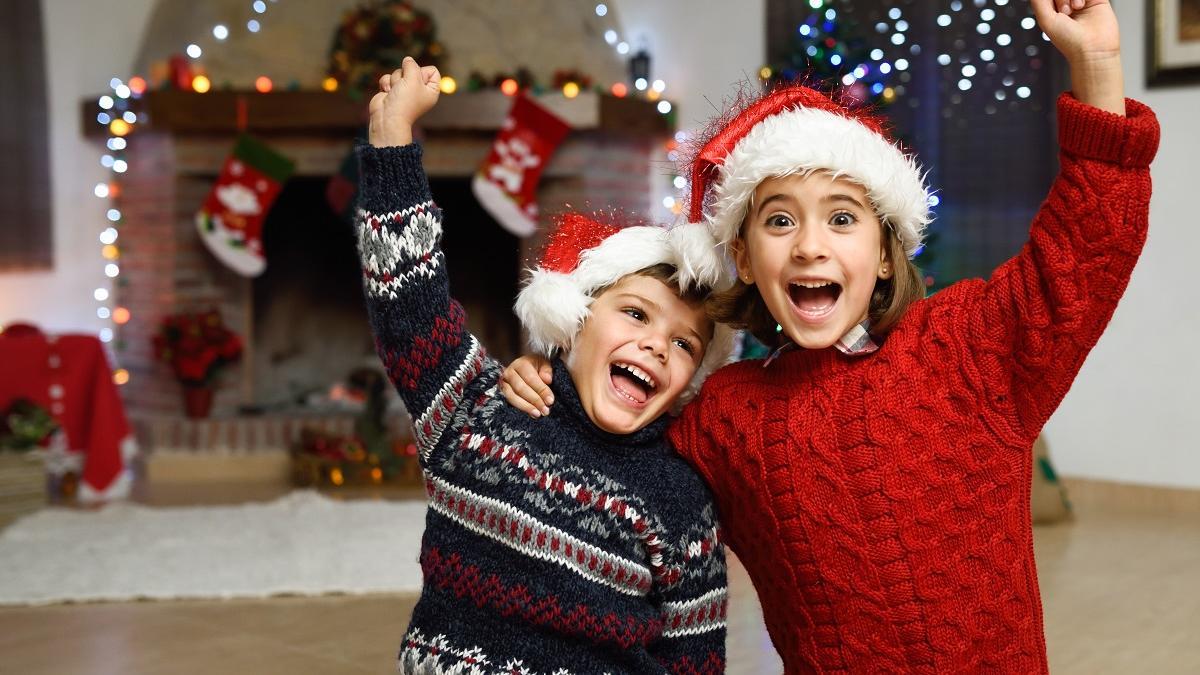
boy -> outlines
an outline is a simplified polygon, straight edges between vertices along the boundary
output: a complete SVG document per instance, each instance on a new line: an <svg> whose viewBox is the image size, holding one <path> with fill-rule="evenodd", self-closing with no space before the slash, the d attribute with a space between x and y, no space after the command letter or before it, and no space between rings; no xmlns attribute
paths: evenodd
<svg viewBox="0 0 1200 675"><path fill-rule="evenodd" d="M612 227L575 214L565 217L516 306L536 348L555 358L557 406L545 419L533 420L504 402L498 391L499 367L464 328L464 311L449 295L440 240L441 212L432 202L411 125L437 102L439 73L405 58L402 69L381 78L381 90L370 103L370 146L359 148L363 192L357 222L368 309L382 362L413 417L430 502L421 552L424 586L399 654L399 668L407 673L723 672L726 572L713 504L706 486L663 440L667 412L729 355L730 332L705 318L701 300L725 273L710 236L699 228Z"/></svg>

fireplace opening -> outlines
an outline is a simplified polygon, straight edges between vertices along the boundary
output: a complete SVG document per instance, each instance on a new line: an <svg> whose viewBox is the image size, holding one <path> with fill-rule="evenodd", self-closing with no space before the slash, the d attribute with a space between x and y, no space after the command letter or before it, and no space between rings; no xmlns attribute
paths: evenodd
<svg viewBox="0 0 1200 675"><path fill-rule="evenodd" d="M325 199L326 177L299 176L289 179L263 225L263 245L268 264L265 272L253 281L253 370L255 407L266 410L294 409L328 405L328 393L354 369L365 367L379 368L362 293L361 278L352 225L333 212ZM446 253L451 292L466 308L469 328L495 357L508 361L520 353L520 328L512 310L519 280L520 240L500 228L472 196L469 177L431 180L435 202L444 209L443 247Z"/></svg>

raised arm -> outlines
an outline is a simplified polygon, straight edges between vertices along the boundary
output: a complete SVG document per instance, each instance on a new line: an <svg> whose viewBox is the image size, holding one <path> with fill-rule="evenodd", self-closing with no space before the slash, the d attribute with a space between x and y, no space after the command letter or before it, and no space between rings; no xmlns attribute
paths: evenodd
<svg viewBox="0 0 1200 675"><path fill-rule="evenodd" d="M435 67L421 68L409 57L401 69L380 79L381 91L370 101L370 145L358 148L361 177L360 204L355 218L367 307L379 354L390 378L412 416L421 458L425 463L461 399L467 383L480 373L484 363L484 351L466 328L463 308L450 298L444 256L440 248L443 215L433 201L421 162L421 148L412 143L412 123L437 102L439 77Z"/></svg>
<svg viewBox="0 0 1200 675"><path fill-rule="evenodd" d="M1065 395L1084 360L1101 335L1125 289L1145 241L1151 190L1149 164L1158 149L1159 129L1154 115L1145 105L1123 98L1117 23L1108 2L1075 0L1070 11L1054 8L1051 0L1032 0L1039 24L1070 63L1074 94L1063 94L1058 103L1061 170L1032 224L1029 240L1018 255L997 269L990 281L983 285L966 318L981 377L987 385L989 401L1015 419L1015 432L1031 441Z"/></svg>

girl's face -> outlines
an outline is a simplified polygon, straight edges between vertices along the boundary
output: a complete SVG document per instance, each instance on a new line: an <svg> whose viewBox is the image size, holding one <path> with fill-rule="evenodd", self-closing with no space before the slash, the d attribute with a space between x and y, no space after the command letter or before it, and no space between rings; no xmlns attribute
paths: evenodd
<svg viewBox="0 0 1200 675"><path fill-rule="evenodd" d="M683 392L703 358L714 328L701 304L685 302L676 291L654 277L631 273L603 292L591 303L590 312L565 360L585 412L596 425L609 433L628 434L637 431L667 412Z"/></svg>
<svg viewBox="0 0 1200 675"><path fill-rule="evenodd" d="M851 328L866 318L876 280L890 278L893 272L883 247L882 228L863 188L852 181L823 172L767 179L759 184L739 238L730 245L741 280L756 285L769 310L789 338L803 348L820 349L831 346Z"/></svg>

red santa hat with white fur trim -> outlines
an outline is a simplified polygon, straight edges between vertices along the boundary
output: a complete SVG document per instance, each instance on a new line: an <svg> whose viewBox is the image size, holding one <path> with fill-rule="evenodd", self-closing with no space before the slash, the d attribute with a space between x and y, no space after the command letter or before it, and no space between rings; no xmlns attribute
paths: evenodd
<svg viewBox="0 0 1200 675"><path fill-rule="evenodd" d="M706 220L713 235L725 246L737 236L755 188L765 179L822 170L849 178L864 187L877 214L897 233L909 258L919 250L930 216L930 195L917 162L889 138L881 121L867 114L849 110L822 92L800 85L789 85L769 92L719 126L714 136L703 145L691 165L691 192L689 218L693 223Z"/></svg>
<svg viewBox="0 0 1200 675"><path fill-rule="evenodd" d="M598 222L577 212L560 216L558 225L551 235L538 267L530 272L529 279L516 300L515 312L528 332L530 345L535 352L551 358L560 350L569 348L589 315L589 308L596 293L614 284L625 276L661 264L669 264L677 270L674 280L680 289L694 288L724 289L730 281L730 269L716 242L702 224L685 224L668 227L653 225L619 226ZM679 400L684 404L694 396L707 376L731 359L734 343L734 330L717 323L702 362Z"/></svg>

